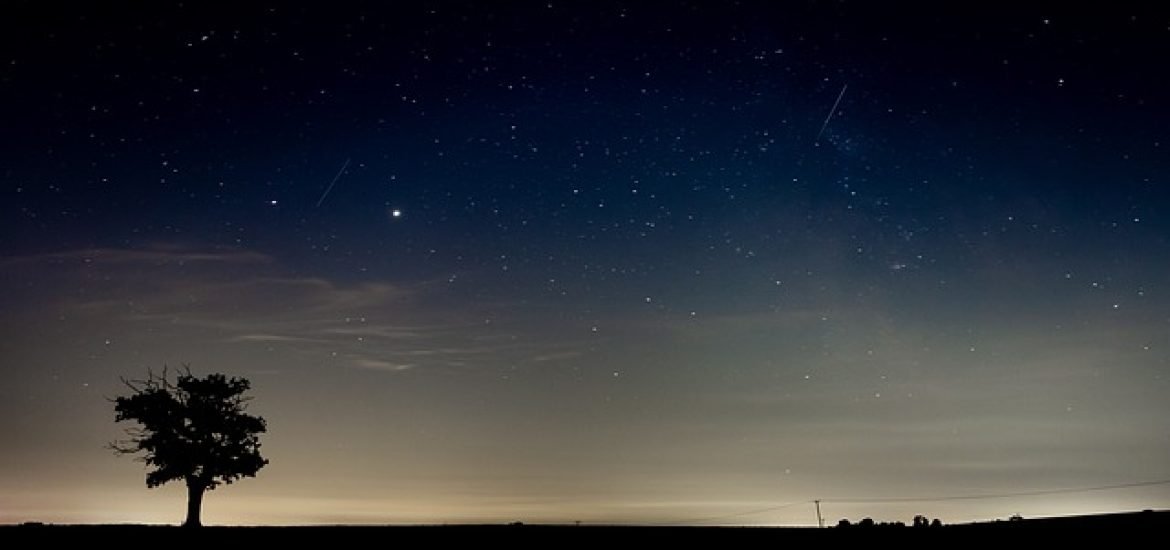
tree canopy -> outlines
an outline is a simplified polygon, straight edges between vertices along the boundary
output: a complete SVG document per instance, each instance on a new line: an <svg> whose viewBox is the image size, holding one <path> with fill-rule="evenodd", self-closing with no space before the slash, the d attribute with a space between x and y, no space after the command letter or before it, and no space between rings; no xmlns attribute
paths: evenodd
<svg viewBox="0 0 1170 550"><path fill-rule="evenodd" d="M247 379L214 374L199 379L186 368L171 382L165 370L161 376L150 372L145 380L122 380L132 393L114 399L116 421L136 421L140 426L127 429L128 439L112 442L111 447L121 454L137 454L151 468L146 477L147 486L153 488L174 480L184 480L189 490L187 525L198 525L203 492L244 477L252 477L269 462L260 455L259 434L266 432L265 419L246 413L250 383Z"/></svg>

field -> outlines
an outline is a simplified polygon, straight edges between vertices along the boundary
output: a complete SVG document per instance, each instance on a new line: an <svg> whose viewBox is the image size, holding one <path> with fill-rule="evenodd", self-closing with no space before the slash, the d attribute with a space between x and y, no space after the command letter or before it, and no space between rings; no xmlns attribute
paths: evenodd
<svg viewBox="0 0 1170 550"><path fill-rule="evenodd" d="M398 526L209 527L194 529L166 526L124 525L50 525L32 524L0 526L0 540L5 543L32 542L39 544L69 541L117 541L134 544L273 544L327 543L332 544L468 544L594 545L619 543L678 544L727 547L729 546L778 544L807 541L859 540L956 542L999 541L1033 533L1049 537L1091 531L1119 536L1126 532L1170 528L1170 511L1146 511L1140 512L950 525L938 528L886 527L817 528L797 527L651 527L629 526L515 525Z"/></svg>

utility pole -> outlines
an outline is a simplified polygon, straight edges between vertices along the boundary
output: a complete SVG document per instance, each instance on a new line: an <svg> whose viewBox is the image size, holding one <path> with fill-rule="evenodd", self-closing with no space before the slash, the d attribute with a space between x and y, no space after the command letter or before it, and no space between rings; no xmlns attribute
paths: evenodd
<svg viewBox="0 0 1170 550"><path fill-rule="evenodd" d="M823 519L821 514L820 503L821 502L819 499L814 501L816 507L817 519L819 529L824 527Z"/></svg>

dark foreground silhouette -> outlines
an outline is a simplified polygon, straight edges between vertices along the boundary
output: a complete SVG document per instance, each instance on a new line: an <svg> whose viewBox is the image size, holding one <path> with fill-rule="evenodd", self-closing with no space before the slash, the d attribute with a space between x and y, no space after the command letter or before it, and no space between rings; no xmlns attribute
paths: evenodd
<svg viewBox="0 0 1170 550"><path fill-rule="evenodd" d="M120 454L141 455L141 460L153 468L146 476L147 487L154 488L172 481L184 480L188 490L188 506L185 527L201 526L201 511L204 492L245 477L252 477L269 462L260 455L259 435L267 431L264 418L246 413L250 383L247 379L214 374L198 379L186 366L172 383L166 370L159 376L150 371L144 380L122 380L132 394L114 399L116 422L130 421L140 425L127 430L127 439L113 442L109 447Z"/></svg>
<svg viewBox="0 0 1170 550"><path fill-rule="evenodd" d="M1127 533L1157 530L1163 532L1170 527L1170 511L1146 511L1142 512L958 524L932 528L896 527L851 528L771 527L694 527L531 525L381 526L213 527L194 530L168 526L123 525L87 525L65 526L34 524L0 526L0 545L26 540L40 544L59 540L132 541L137 545L174 543L223 543L233 547L245 544L296 544L315 543L344 544L393 543L397 545L414 542L433 544L469 542L481 547L498 544L566 545L628 543L707 545L766 545L811 540L871 540L955 542L968 543L978 541L999 542L1025 540L1016 538L1026 532L1042 533L1047 541L1088 531L1105 533L1115 541Z"/></svg>

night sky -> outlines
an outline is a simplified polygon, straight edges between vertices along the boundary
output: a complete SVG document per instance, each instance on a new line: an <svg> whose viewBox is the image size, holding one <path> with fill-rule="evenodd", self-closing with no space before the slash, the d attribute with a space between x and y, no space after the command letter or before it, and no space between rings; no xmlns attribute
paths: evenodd
<svg viewBox="0 0 1170 550"><path fill-rule="evenodd" d="M248 377L255 387L251 411L270 421L262 452L273 462L258 475L207 495L207 523L557 522L815 524L814 498L827 517L908 521L917 512L951 521L1170 507L1170 484L1100 488L1170 479L1170 84L1170 10L991 9L985 3L767 2L553 2L246 3L4 3L0 22L0 522L178 522L185 507L182 485L147 491L143 467L102 447L121 433L108 398L125 392L119 380L169 366Z"/></svg>

